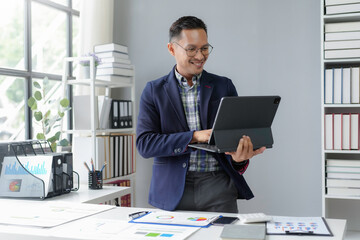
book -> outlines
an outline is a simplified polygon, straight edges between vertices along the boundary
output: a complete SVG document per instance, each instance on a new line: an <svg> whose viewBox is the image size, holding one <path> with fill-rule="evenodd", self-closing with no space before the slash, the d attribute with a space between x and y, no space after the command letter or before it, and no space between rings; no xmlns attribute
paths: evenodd
<svg viewBox="0 0 360 240"><path fill-rule="evenodd" d="M74 129L77 130L87 130L91 129L91 120L90 116L91 108L91 102L90 95L81 95L77 96L73 96L74 122ZM99 120L98 115L99 117L98 109L98 105L99 104L95 104L93 111L94 111L95 119L95 129L98 128L99 124ZM98 99L96 95L95 97L95 102L98 103Z"/></svg>
<svg viewBox="0 0 360 240"><path fill-rule="evenodd" d="M350 114L350 136L350 148L353 150L358 150L359 148L359 114L357 113L353 114Z"/></svg>
<svg viewBox="0 0 360 240"><path fill-rule="evenodd" d="M350 130L351 132L350 125L350 115L348 114L342 114L342 149L345 150L350 150Z"/></svg>
<svg viewBox="0 0 360 240"><path fill-rule="evenodd" d="M133 65L126 64L113 62L110 62L106 63L100 63L97 67L97 69L104 68L120 68L133 69Z"/></svg>
<svg viewBox="0 0 360 240"><path fill-rule="evenodd" d="M325 4L326 6L331 5L349 4L354 3L360 3L360 0L325 0Z"/></svg>
<svg viewBox="0 0 360 240"><path fill-rule="evenodd" d="M113 136L114 140L114 152L115 150L114 159L114 177L118 177L119 175L119 156L120 152L119 141L119 136Z"/></svg>
<svg viewBox="0 0 360 240"><path fill-rule="evenodd" d="M355 160L339 159L326 159L326 165L329 166L338 166L343 167L347 166L352 167L360 167L360 160Z"/></svg>
<svg viewBox="0 0 360 240"><path fill-rule="evenodd" d="M333 102L333 69L326 69L325 72L324 91L324 103L327 104L332 104Z"/></svg>
<svg viewBox="0 0 360 240"><path fill-rule="evenodd" d="M359 104L360 102L360 68L358 67L352 67L351 70L351 103L355 104Z"/></svg>
<svg viewBox="0 0 360 240"><path fill-rule="evenodd" d="M119 83L131 84L133 82L133 78L130 76L123 76L110 74L108 75L97 76L98 81L99 80L106 81L110 82Z"/></svg>
<svg viewBox="0 0 360 240"><path fill-rule="evenodd" d="M331 173L325 173L327 174L327 178L331 178L346 179L360 179L360 173L335 173L329 172Z"/></svg>
<svg viewBox="0 0 360 240"><path fill-rule="evenodd" d="M325 59L346 58L359 58L360 56L360 49L342 49L340 50L325 50Z"/></svg>
<svg viewBox="0 0 360 240"><path fill-rule="evenodd" d="M341 104L342 102L342 68L336 68L334 69L333 86L333 103L336 104Z"/></svg>
<svg viewBox="0 0 360 240"><path fill-rule="evenodd" d="M325 134L325 149L328 150L332 150L333 148L333 126L334 114L325 114Z"/></svg>
<svg viewBox="0 0 360 240"><path fill-rule="evenodd" d="M134 76L134 71L133 69L115 68L99 68L101 69L97 69L97 76L109 75L113 75L130 76Z"/></svg>
<svg viewBox="0 0 360 240"><path fill-rule="evenodd" d="M101 63L114 63L127 64L131 64L131 63L130 59L126 59L114 57L102 57L101 59Z"/></svg>
<svg viewBox="0 0 360 240"><path fill-rule="evenodd" d="M359 173L360 175L360 167L343 167L331 166L327 166L326 168L326 172L329 173Z"/></svg>
<svg viewBox="0 0 360 240"><path fill-rule="evenodd" d="M348 188L332 187L328 187L327 190L327 194L331 195L335 195L352 196L360 196L360 188Z"/></svg>
<svg viewBox="0 0 360 240"><path fill-rule="evenodd" d="M96 53L97 57L101 58L101 62L103 58L116 58L125 59L129 59L129 58L128 54L117 52L116 52L110 51L112 52L108 52Z"/></svg>
<svg viewBox="0 0 360 240"><path fill-rule="evenodd" d="M337 32L325 33L325 41L331 41L348 40L356 40L360 39L360 31L352 31L350 32Z"/></svg>
<svg viewBox="0 0 360 240"><path fill-rule="evenodd" d="M257 224L237 225L230 224L228 225L224 225L224 227L221 233L220 238L223 240L261 240L265 239L265 225L263 224Z"/></svg>
<svg viewBox="0 0 360 240"><path fill-rule="evenodd" d="M94 48L94 52L97 53L113 51L125 53L128 53L128 47L126 46L115 43L107 43L109 44L96 45Z"/></svg>
<svg viewBox="0 0 360 240"><path fill-rule="evenodd" d="M108 129L110 124L109 123L110 119L110 115L112 99L108 97L105 97L104 103L104 107L103 105L102 109L99 122L99 128L102 129Z"/></svg>
<svg viewBox="0 0 360 240"><path fill-rule="evenodd" d="M334 146L334 150L341 150L342 148L342 114L334 114L334 121L333 136Z"/></svg>
<svg viewBox="0 0 360 240"><path fill-rule="evenodd" d="M345 49L353 49L360 48L360 40L344 40L342 41L330 41L324 42L324 49L327 50Z"/></svg>
<svg viewBox="0 0 360 240"><path fill-rule="evenodd" d="M356 31L360 31L360 21L355 21L357 22L347 22L333 23L329 23L325 24L325 32L339 32Z"/></svg>
<svg viewBox="0 0 360 240"><path fill-rule="evenodd" d="M349 68L343 68L342 73L342 104L350 104L351 100L351 69Z"/></svg>
<svg viewBox="0 0 360 240"><path fill-rule="evenodd" d="M350 179L331 179L327 178L326 181L326 186L329 187L351 187L360 188L360 180Z"/></svg>
<svg viewBox="0 0 360 240"><path fill-rule="evenodd" d="M349 13L359 12L360 10L360 3L353 3L351 4L336 5L326 6L325 9L326 11L326 15L334 14Z"/></svg>

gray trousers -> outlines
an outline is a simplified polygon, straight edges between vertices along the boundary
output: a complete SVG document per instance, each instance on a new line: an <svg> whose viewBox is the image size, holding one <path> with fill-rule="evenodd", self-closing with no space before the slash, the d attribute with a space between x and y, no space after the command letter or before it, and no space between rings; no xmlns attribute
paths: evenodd
<svg viewBox="0 0 360 240"><path fill-rule="evenodd" d="M187 172L185 187L184 193L180 202L176 209L179 210L202 211L238 213L237 202L237 190L233 182L227 174L223 171L216 172Z"/></svg>

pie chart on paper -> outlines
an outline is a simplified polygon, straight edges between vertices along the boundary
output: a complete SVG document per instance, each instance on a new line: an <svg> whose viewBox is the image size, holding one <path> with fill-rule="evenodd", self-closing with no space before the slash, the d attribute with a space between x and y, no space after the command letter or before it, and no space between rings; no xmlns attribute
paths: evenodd
<svg viewBox="0 0 360 240"><path fill-rule="evenodd" d="M192 218L188 218L188 220L193 221L206 221L207 219L208 218L200 217L190 217Z"/></svg>

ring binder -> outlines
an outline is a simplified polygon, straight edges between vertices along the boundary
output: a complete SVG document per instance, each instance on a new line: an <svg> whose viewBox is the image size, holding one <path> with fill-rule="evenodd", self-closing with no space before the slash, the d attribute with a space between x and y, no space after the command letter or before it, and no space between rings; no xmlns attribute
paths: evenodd
<svg viewBox="0 0 360 240"><path fill-rule="evenodd" d="M79 189L79 178L77 173L72 170L72 153L53 153L51 149L50 144L46 141L28 140L26 141L0 143L0 197L18 197L27 198L27 197L43 199L71 192ZM74 173L77 178L77 188L74 188Z"/></svg>

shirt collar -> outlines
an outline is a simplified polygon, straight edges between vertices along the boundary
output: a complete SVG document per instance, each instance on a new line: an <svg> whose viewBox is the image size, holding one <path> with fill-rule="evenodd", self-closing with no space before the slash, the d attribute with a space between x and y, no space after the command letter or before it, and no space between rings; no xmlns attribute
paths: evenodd
<svg viewBox="0 0 360 240"><path fill-rule="evenodd" d="M202 75L202 73L198 74L199 75L194 75L192 79L193 83L193 86L191 87L188 85L186 78L181 75L176 69L175 67L175 75L178 82L180 86L180 87L187 88L191 88L193 87L200 83L200 79Z"/></svg>

